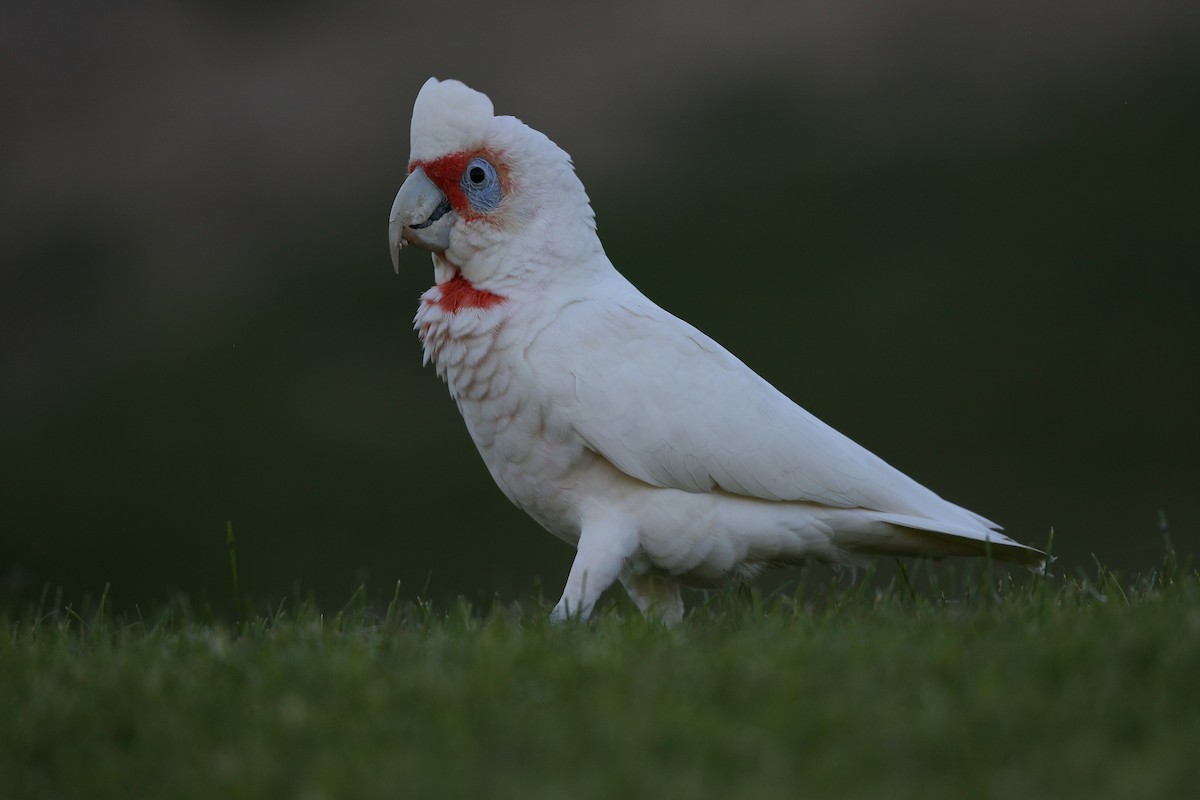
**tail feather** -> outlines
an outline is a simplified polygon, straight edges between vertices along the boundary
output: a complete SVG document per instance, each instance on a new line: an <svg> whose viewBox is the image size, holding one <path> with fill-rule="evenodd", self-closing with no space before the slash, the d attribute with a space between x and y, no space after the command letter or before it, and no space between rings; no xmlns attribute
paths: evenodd
<svg viewBox="0 0 1200 800"><path fill-rule="evenodd" d="M954 556L989 556L997 560L1025 566L1036 572L1045 573L1048 566L1047 554L1040 550L1020 543L990 527L973 527L910 515L881 513L876 518L902 529L912 536L904 538L915 550L914 555L927 555L935 557Z"/></svg>

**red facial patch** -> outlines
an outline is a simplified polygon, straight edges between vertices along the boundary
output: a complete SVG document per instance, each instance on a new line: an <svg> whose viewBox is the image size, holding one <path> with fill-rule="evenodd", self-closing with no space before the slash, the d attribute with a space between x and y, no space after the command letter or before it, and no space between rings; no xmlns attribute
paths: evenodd
<svg viewBox="0 0 1200 800"><path fill-rule="evenodd" d="M489 161L496 169L502 190L507 193L511 187L507 166L499 154L487 147L472 151L462 151L448 154L432 160L424 161L412 161L409 165L409 173L420 167L435 185L446 195L452 207L462 218L470 220L488 216L474 211L461 188L461 180L471 160L476 157L481 157Z"/></svg>
<svg viewBox="0 0 1200 800"><path fill-rule="evenodd" d="M461 309L487 309L506 301L504 297L485 290L478 289L460 273L456 273L453 278L437 285L442 295L435 301L426 300L447 313L456 313Z"/></svg>

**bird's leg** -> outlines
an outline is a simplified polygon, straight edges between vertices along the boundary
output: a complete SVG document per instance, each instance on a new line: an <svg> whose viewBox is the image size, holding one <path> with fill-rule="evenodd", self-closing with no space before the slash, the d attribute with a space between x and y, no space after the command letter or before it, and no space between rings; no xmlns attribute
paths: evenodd
<svg viewBox="0 0 1200 800"><path fill-rule="evenodd" d="M682 620L683 608L679 583L644 573L642 574L626 574L621 576L621 581L630 596L644 616L659 620L668 625L674 625Z"/></svg>
<svg viewBox="0 0 1200 800"><path fill-rule="evenodd" d="M637 533L613 515L605 515L600 518L585 519L577 549L577 554L570 571L562 597L551 613L551 619L557 622L569 619L586 620L603 592L617 579L627 561L633 554L637 545Z"/></svg>

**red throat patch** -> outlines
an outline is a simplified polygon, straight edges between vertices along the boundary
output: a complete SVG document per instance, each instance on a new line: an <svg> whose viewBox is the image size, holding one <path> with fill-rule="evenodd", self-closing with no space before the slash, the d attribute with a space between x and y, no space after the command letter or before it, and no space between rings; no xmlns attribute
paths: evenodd
<svg viewBox="0 0 1200 800"><path fill-rule="evenodd" d="M437 285L440 290L440 297L436 300L426 300L427 303L434 305L448 313L453 314L462 309L488 309L504 302L506 298L502 296L476 287L460 273L456 273L453 278Z"/></svg>

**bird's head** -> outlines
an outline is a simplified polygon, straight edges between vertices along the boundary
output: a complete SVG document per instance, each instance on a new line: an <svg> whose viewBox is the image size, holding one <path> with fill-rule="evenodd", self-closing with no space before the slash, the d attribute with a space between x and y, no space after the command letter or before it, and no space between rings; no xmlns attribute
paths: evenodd
<svg viewBox="0 0 1200 800"><path fill-rule="evenodd" d="M568 156L546 137L512 117L494 115L491 99L458 81L430 78L417 95L412 116L409 173L394 201L389 220L389 240L394 268L399 271L399 250L408 244L433 252L436 267L467 271L472 280L486 279L504 264L515 264L511 251L489 259L486 254L518 245L562 258L584 238L596 239L594 220L584 189L576 177Z"/></svg>

